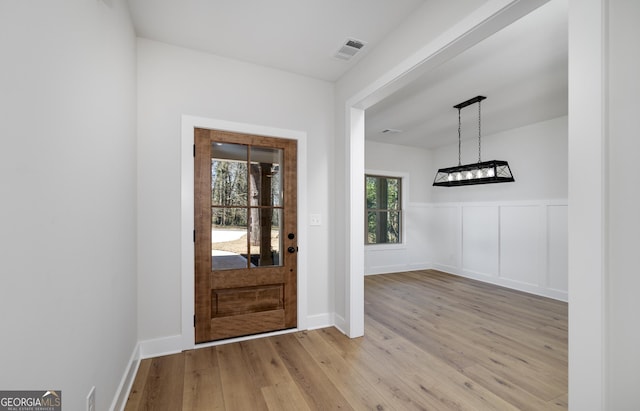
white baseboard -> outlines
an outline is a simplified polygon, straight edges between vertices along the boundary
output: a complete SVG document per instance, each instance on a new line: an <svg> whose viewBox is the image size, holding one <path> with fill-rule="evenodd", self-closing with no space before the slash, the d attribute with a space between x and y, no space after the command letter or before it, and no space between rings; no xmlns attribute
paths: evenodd
<svg viewBox="0 0 640 411"><path fill-rule="evenodd" d="M367 267L366 266L364 276L372 275L387 274L399 272L413 271L418 270L423 270L432 268L433 264L426 262L421 263L403 264L399 264L380 266L375 266Z"/></svg>
<svg viewBox="0 0 640 411"><path fill-rule="evenodd" d="M335 324L334 313L324 313L315 315L307 316L307 329L311 330L329 327L333 326Z"/></svg>
<svg viewBox="0 0 640 411"><path fill-rule="evenodd" d="M434 264L433 269L445 272L450 274L472 279L516 290L521 291L540 296L567 302L568 300L568 292L542 287L537 285L520 282L493 275L486 273L478 273L467 270L460 271L455 267L444 265Z"/></svg>
<svg viewBox="0 0 640 411"><path fill-rule="evenodd" d="M557 290L536 285L517 281L506 278L493 278L485 280L481 278L476 278L476 279L496 284L501 286L536 295L566 302L568 302L568 292Z"/></svg>
<svg viewBox="0 0 640 411"><path fill-rule="evenodd" d="M411 271L424 270L430 269L434 265L430 262L421 262L423 263L419 263L407 264L407 268Z"/></svg>
<svg viewBox="0 0 640 411"><path fill-rule="evenodd" d="M183 351L183 340L181 335L175 335L166 337L142 341L139 343L140 347L140 358L143 359L178 353L179 352Z"/></svg>
<svg viewBox="0 0 640 411"><path fill-rule="evenodd" d="M457 267L445 264L434 263L431 268L437 270L452 274L456 274L457 272Z"/></svg>
<svg viewBox="0 0 640 411"><path fill-rule="evenodd" d="M139 342L139 358L143 359L178 353L185 349L183 339L181 335L175 335L173 336L163 337ZM322 314L308 316L306 320L307 324L307 330L316 329L329 327L334 325L334 313L324 313ZM286 330L273 333L269 333L252 336L226 340L223 342L219 342L200 344L188 348L198 348L210 345L218 345L222 343L226 343L262 337L295 331L299 331L302 329L295 329L293 330Z"/></svg>
<svg viewBox="0 0 640 411"><path fill-rule="evenodd" d="M130 358L127 368L118 387L111 405L109 409L111 411L124 411L125 406L139 367L140 361L140 344L138 343L135 347Z"/></svg>
<svg viewBox="0 0 640 411"><path fill-rule="evenodd" d="M343 317L337 314L334 314L334 326L345 335L349 335L348 334L346 330L348 329L346 321Z"/></svg>

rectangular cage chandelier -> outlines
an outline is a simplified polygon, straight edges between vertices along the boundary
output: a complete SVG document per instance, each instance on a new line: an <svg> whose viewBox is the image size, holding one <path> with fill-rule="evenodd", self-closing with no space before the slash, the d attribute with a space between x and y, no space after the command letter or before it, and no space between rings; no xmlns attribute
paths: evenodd
<svg viewBox="0 0 640 411"><path fill-rule="evenodd" d="M453 187L458 186L486 184L494 183L513 182L515 181L507 161L495 160L481 162L481 101L487 98L483 96L478 96L453 106L458 110L458 166L443 168L438 170L434 179L433 186ZM462 165L461 162L461 109L467 106L478 103L478 162Z"/></svg>

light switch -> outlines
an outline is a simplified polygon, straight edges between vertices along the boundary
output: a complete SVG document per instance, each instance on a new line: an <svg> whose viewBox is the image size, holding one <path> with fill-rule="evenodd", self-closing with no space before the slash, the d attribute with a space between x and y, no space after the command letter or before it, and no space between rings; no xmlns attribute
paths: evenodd
<svg viewBox="0 0 640 411"><path fill-rule="evenodd" d="M321 215L319 214L310 214L310 225L313 226L320 226L321 224Z"/></svg>

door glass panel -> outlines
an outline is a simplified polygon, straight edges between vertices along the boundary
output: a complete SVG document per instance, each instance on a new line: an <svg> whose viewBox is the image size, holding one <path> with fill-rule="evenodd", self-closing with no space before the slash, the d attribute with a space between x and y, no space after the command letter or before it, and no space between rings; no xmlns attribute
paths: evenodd
<svg viewBox="0 0 640 411"><path fill-rule="evenodd" d="M245 145L221 143L215 142L211 144L211 196L213 206L247 206L247 171L248 151Z"/></svg>
<svg viewBox="0 0 640 411"><path fill-rule="evenodd" d="M279 149L256 147L251 147L250 156L251 156L250 181L251 205L268 206L281 206L283 197L282 184L281 169L283 150Z"/></svg>
<svg viewBox="0 0 640 411"><path fill-rule="evenodd" d="M212 142L211 147L212 253L212 270L220 270L283 265L283 254L281 224L283 216L283 187L281 173L283 150L234 144Z"/></svg>
<svg viewBox="0 0 640 411"><path fill-rule="evenodd" d="M251 262L253 266L283 266L282 227L282 210L275 208L254 208L252 210L250 247L251 251ZM257 220L254 219L254 215L257 216ZM252 222L257 221L256 225Z"/></svg>
<svg viewBox="0 0 640 411"><path fill-rule="evenodd" d="M212 270L221 270L243 268L248 268L247 215L247 208L220 208L212 207L212 248L211 252L212 258Z"/></svg>

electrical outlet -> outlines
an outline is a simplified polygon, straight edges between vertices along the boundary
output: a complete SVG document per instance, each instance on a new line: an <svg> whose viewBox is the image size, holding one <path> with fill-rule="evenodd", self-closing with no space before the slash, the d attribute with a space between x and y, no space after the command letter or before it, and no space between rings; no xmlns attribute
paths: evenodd
<svg viewBox="0 0 640 411"><path fill-rule="evenodd" d="M95 386L93 386L90 391L86 398L87 402L87 408L86 406L87 411L96 411L95 402Z"/></svg>

